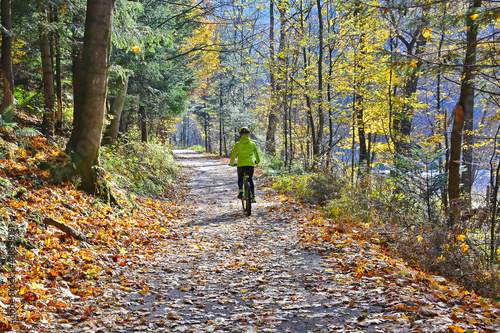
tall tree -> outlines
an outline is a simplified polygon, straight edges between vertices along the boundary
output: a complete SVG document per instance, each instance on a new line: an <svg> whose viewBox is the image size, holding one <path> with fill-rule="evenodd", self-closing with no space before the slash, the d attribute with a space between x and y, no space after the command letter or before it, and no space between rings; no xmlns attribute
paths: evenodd
<svg viewBox="0 0 500 333"><path fill-rule="evenodd" d="M94 193L96 188L96 178L93 167L97 165L103 127L109 67L110 63L111 37L114 0L88 0L83 49L82 54L80 99L81 105L79 112L74 114L73 129L68 145L74 163L81 178L81 188L89 193Z"/></svg>
<svg viewBox="0 0 500 333"><path fill-rule="evenodd" d="M313 142L313 153L315 160L318 158L321 153L321 146L323 138L324 123L323 100L323 47L324 43L323 36L324 26L322 14L322 9L320 0L317 0L318 22L319 27L318 30L318 40L319 38L318 47L318 75L318 99L317 103L318 113L318 120L317 133L315 136L315 142Z"/></svg>
<svg viewBox="0 0 500 333"><path fill-rule="evenodd" d="M455 108L455 116L450 141L449 180L450 217L449 222L451 225L455 224L459 221L461 208L460 191L460 173L462 145L463 136L468 146L464 153L464 164L469 170L472 166L472 155L470 151L472 144L472 124L474 105L474 85L473 81L476 62L476 58L478 27L479 26L476 20L477 16L476 12L481 6L482 0L469 0L469 9L465 18L465 23L467 31L465 57L463 65L463 71L461 83L459 100ZM471 173L464 177L467 184L466 192L470 198L471 180ZM463 135L463 131L468 131L468 136Z"/></svg>
<svg viewBox="0 0 500 333"><path fill-rule="evenodd" d="M5 109L14 104L14 80L12 62L12 34L11 30L12 26L11 21L11 0L1 0L1 16L2 32L1 55L1 69L3 81L4 94L2 103L0 107L0 113L2 113Z"/></svg>
<svg viewBox="0 0 500 333"><path fill-rule="evenodd" d="M43 133L49 136L53 136L55 127L55 102L54 71L51 46L51 34L48 27L49 23L49 18L47 13L47 9L44 4L39 5L43 20L40 22L39 29L40 46L41 56L43 78L44 96L45 107L43 113L42 129Z"/></svg>
<svg viewBox="0 0 500 333"><path fill-rule="evenodd" d="M466 50L459 103L462 105L464 112L464 119L462 157L464 169L461 175L461 182L463 185L462 192L470 206L473 176L473 131L474 127L473 120L474 116L475 90L474 84L477 56L477 39L479 26L477 13L482 4L482 0L469 0L469 11L466 16L467 37L466 46Z"/></svg>
<svg viewBox="0 0 500 333"><path fill-rule="evenodd" d="M271 155L275 155L276 151L276 144L275 140L276 130L278 123L278 112L277 108L273 105L277 95L276 80L275 65L274 67L275 57L274 32L274 0L271 0L269 8L270 21L269 34L269 59L270 67L269 65L270 72L271 106L268 112L268 123L266 135L266 152Z"/></svg>
<svg viewBox="0 0 500 333"><path fill-rule="evenodd" d="M406 77L402 89L402 97L404 101L403 105L399 108L397 108L394 116L393 127L394 144L395 148L396 158L402 155L408 156L410 149L410 138L412 127L412 122L414 115L414 109L411 100L417 91L419 78L420 78L419 58L423 54L428 38L426 29L428 28L429 23L426 15L430 8L428 4L421 8L421 13L419 16L415 11L414 16L417 22L414 28L410 29L406 36L402 33L398 33L397 37L403 44L406 49L405 52L412 60L409 66L409 72ZM420 10L420 9L418 7L413 11Z"/></svg>
<svg viewBox="0 0 500 333"><path fill-rule="evenodd" d="M129 74L124 71L120 71L113 81L115 84L114 90L116 95L111 99L110 104L110 109L109 114L111 119L109 119L109 124L106 129L104 136L104 139L110 142L116 141L118 137L120 123L126 99L127 95L127 91L129 78Z"/></svg>

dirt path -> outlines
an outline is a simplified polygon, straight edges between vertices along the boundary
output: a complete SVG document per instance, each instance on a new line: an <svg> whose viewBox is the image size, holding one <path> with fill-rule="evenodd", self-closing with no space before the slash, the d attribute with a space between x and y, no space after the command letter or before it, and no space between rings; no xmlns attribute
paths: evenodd
<svg viewBox="0 0 500 333"><path fill-rule="evenodd" d="M461 332L453 330L455 326L482 332L492 332L499 328L497 318L479 322L476 317L483 313L464 310L467 303L459 294L441 300L433 290L439 289L439 283L426 278L395 260L386 260L367 245L361 245L343 238L322 256L306 249L300 244L298 235L303 231L302 223L311 213L296 203L281 199L274 191L262 187L257 177L257 203L252 217L244 216L237 198L236 169L227 166L227 162L187 150L175 151L179 162L190 176L187 199L183 204L183 218L165 243L165 253L153 254L143 272L147 287L140 293L127 295L128 305L119 309L119 316L129 318L115 332L371 332ZM356 275L356 270L365 257L373 261L362 269L374 274Z"/></svg>

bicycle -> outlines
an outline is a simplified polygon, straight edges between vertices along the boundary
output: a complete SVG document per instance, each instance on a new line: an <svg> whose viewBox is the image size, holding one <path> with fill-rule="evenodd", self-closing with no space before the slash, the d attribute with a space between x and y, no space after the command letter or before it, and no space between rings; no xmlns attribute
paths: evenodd
<svg viewBox="0 0 500 333"><path fill-rule="evenodd" d="M243 211L247 214L245 215L249 216L251 215L252 195L249 179L249 175L245 174L243 180L243 195L241 199L242 203Z"/></svg>

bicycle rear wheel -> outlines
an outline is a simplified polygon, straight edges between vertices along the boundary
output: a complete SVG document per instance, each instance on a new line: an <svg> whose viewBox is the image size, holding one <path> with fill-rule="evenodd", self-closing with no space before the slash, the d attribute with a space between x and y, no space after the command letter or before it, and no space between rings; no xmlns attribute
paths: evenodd
<svg viewBox="0 0 500 333"><path fill-rule="evenodd" d="M245 193L246 191L244 198L246 202L246 212L247 216L249 216L251 215L251 211L252 197L250 184L247 180L245 183Z"/></svg>

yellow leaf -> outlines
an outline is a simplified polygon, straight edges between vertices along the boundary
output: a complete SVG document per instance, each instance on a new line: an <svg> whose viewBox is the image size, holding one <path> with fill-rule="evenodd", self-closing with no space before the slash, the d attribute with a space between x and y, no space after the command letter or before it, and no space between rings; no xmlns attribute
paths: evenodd
<svg viewBox="0 0 500 333"><path fill-rule="evenodd" d="M464 242L466 237L466 236L462 234L457 236L457 240L462 241L460 242Z"/></svg>
<svg viewBox="0 0 500 333"><path fill-rule="evenodd" d="M422 35L426 38L430 38L432 30L431 28L425 28L424 30L423 28Z"/></svg>
<svg viewBox="0 0 500 333"><path fill-rule="evenodd" d="M478 16L478 14L474 14L470 16L472 20L475 20Z"/></svg>
<svg viewBox="0 0 500 333"><path fill-rule="evenodd" d="M143 295L145 295L150 293L149 287L147 286L146 286L139 292Z"/></svg>
<svg viewBox="0 0 500 333"><path fill-rule="evenodd" d="M133 50L134 53L140 53L141 51L139 46L134 46L132 50Z"/></svg>
<svg viewBox="0 0 500 333"><path fill-rule="evenodd" d="M421 242L423 239L424 238L420 235L418 236L417 237L418 242Z"/></svg>
<svg viewBox="0 0 500 333"><path fill-rule="evenodd" d="M411 61L410 64L410 66L416 68L417 67L417 63L415 61Z"/></svg>
<svg viewBox="0 0 500 333"><path fill-rule="evenodd" d="M450 332L459 333L464 333L465 331L461 327L453 325L449 325L448 328Z"/></svg>
<svg viewBox="0 0 500 333"><path fill-rule="evenodd" d="M31 288L34 289L39 290L43 289L43 286L40 284L33 281L31 283Z"/></svg>
<svg viewBox="0 0 500 333"><path fill-rule="evenodd" d="M246 290L242 290L241 293L245 293L249 290L244 289Z"/></svg>

